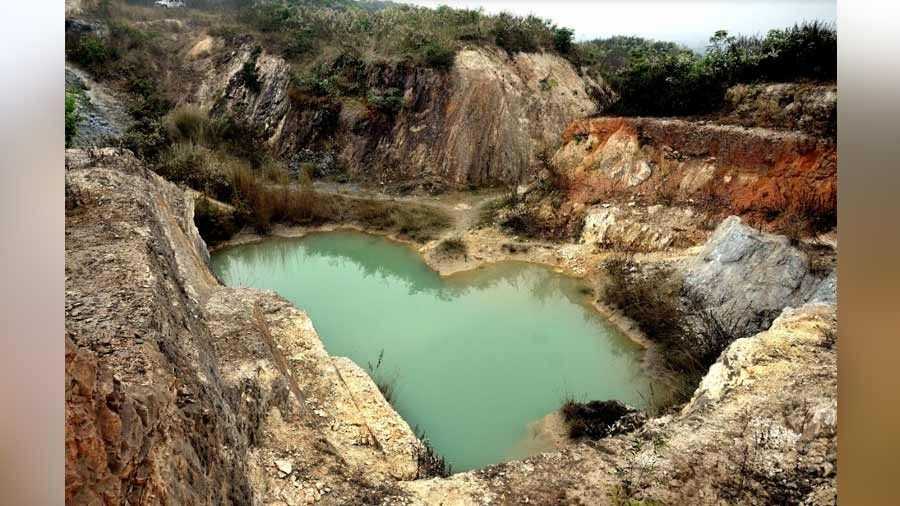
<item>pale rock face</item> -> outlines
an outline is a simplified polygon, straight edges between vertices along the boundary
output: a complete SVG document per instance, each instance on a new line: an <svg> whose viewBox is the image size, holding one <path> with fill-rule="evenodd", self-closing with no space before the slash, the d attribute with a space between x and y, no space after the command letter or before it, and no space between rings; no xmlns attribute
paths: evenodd
<svg viewBox="0 0 900 506"><path fill-rule="evenodd" d="M702 233L694 228L695 214L690 208L670 208L657 205L645 208L625 206L608 206L600 205L589 208L586 213L581 239L582 244L593 244L600 248L619 249L630 251L658 251L678 246L683 247L694 244L703 238Z"/></svg>
<svg viewBox="0 0 900 506"><path fill-rule="evenodd" d="M822 280L809 271L809 259L805 253L791 246L786 237L761 232L741 223L738 217L733 216L722 221L697 257L685 268L684 281L687 289L701 298L719 319L739 336L749 335L768 327L776 316L787 306L798 306L811 299Z"/></svg>
<svg viewBox="0 0 900 506"><path fill-rule="evenodd" d="M451 70L412 69L399 66L380 68L370 76L368 85L378 89L397 88L402 92L403 106L387 126L369 126L368 111L350 98L336 104L334 130L327 135L336 142L331 144L352 176L389 184L414 184L430 181L449 188L502 183L518 183L531 178L540 167L539 158L554 152L567 125L576 119L597 112L597 106L591 97L604 94L606 87L578 74L569 62L554 54L519 54L511 58L501 51L484 48L459 50ZM250 56L249 45L223 61L201 60L193 64L204 76L194 95L197 102L216 105L214 111L229 111L263 128L270 144L286 156L306 148L316 149L322 141L321 112L303 109L286 99L291 70L282 59L265 53L259 56L257 67L262 85L259 93L251 93L241 84L240 69Z"/></svg>
<svg viewBox="0 0 900 506"><path fill-rule="evenodd" d="M653 173L647 160L641 158L638 139L624 130L620 130L612 135L607 141L604 149L600 151L599 156L593 166L612 179L622 181L628 187L636 186L650 177Z"/></svg>
<svg viewBox="0 0 900 506"><path fill-rule="evenodd" d="M66 499L71 503L258 504L286 501L291 504L315 502L327 494L336 503L358 503L365 490L416 476L416 457L421 445L408 425L384 399L369 376L350 361L330 358L308 316L272 292L221 286L207 267L208 254L193 222L193 197L148 170L126 151L105 149L96 151L66 150ZM366 470L351 483L345 478L358 469Z"/></svg>

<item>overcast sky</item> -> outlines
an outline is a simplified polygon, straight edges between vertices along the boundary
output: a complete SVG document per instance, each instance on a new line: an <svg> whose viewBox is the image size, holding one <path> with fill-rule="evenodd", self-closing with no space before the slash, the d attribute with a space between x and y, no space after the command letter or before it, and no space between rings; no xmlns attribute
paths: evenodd
<svg viewBox="0 0 900 506"><path fill-rule="evenodd" d="M453 7L476 9L480 7L487 13L506 11L519 15L533 14L552 21L558 25L574 29L578 41L614 35L636 35L648 38L680 42L694 49L701 49L715 30L725 29L732 33L765 34L769 29L786 27L800 21L817 19L832 22L836 21L836 0L739 0L723 1L709 0L689 1L611 0L605 1L541 0L397 0L402 2L431 7L446 5Z"/></svg>

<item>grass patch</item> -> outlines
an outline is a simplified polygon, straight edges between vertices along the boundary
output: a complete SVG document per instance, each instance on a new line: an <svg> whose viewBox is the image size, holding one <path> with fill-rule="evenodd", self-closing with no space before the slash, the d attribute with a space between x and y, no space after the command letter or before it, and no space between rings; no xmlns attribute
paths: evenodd
<svg viewBox="0 0 900 506"><path fill-rule="evenodd" d="M660 404L659 409L666 408L665 404L676 404L688 400L704 375L729 343L740 337L734 329L718 319L715 314L705 308L702 302L684 289L680 279L671 269L659 269L644 273L631 259L615 259L608 262L605 267L608 278L602 297L604 302L617 308L636 323L640 328L659 348L659 353L673 389L670 399Z"/></svg>
<svg viewBox="0 0 900 506"><path fill-rule="evenodd" d="M381 375L380 369L383 363L384 351L382 348L375 363L369 362L367 363L367 367L371 376L375 382L379 390L388 403L392 403L396 384L397 377L395 377L388 379Z"/></svg>
<svg viewBox="0 0 900 506"><path fill-rule="evenodd" d="M415 434L422 443L422 447L418 450L416 455L417 463L416 479L425 479L435 477L449 477L452 473L452 465L447 462L432 446L424 430L420 431L417 425L414 429Z"/></svg>
<svg viewBox="0 0 900 506"><path fill-rule="evenodd" d="M451 237L442 240L436 247L436 251L440 254L447 257L462 257L466 258L468 255L468 251L467 244L459 237Z"/></svg>
<svg viewBox="0 0 900 506"><path fill-rule="evenodd" d="M475 228L487 228L495 225L497 221L499 213L505 209L511 209L519 203L519 198L516 188L514 187L507 190L502 196L484 203L479 210L479 218L476 223Z"/></svg>
<svg viewBox="0 0 900 506"><path fill-rule="evenodd" d="M802 239L832 230L837 224L837 195L836 191L823 195L816 192L812 189L805 189L790 198L783 196L777 203L766 210L767 217L772 219L775 223L775 229L777 233L787 236L792 245L797 246L801 243Z"/></svg>

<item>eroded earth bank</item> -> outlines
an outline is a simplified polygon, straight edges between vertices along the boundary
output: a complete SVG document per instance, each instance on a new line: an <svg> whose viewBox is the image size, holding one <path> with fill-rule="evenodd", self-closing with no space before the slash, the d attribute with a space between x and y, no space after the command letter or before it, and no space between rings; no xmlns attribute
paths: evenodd
<svg viewBox="0 0 900 506"><path fill-rule="evenodd" d="M832 504L836 501L837 332L836 327L836 87L831 84L756 84L731 87L722 110L704 117L658 118L603 115L614 95L606 84L588 77L559 55L542 51L508 54L495 47L474 45L458 51L451 67L441 70L396 62L363 67L365 95L336 100L300 93L292 82L289 63L246 38L211 34L208 25L154 15L130 27L153 32L173 50L160 55L159 81L181 106L199 106L213 117L253 125L262 145L293 171L294 179L266 182L269 197L301 189L313 211L295 219L220 233L246 209L201 196L185 179L173 184L119 143L131 126L120 82L95 80L76 64L67 70L67 86L78 88L81 128L66 156L66 501L72 504ZM224 286L208 268L209 247L344 227L386 235L414 246L435 270L447 274L510 258L545 264L584 278L599 309L648 348L648 368L667 359L654 334L602 295L614 280L609 266L618 264L626 282L655 281L662 272L680 279L679 291L703 321L714 322L728 339L714 343L686 340L681 349L709 348L713 354L680 404L608 427L608 436L592 440L551 433L556 449L528 458L442 478L427 449L363 370L346 358L328 356L307 314L272 292ZM67 2L67 36L107 37L110 28L78 13L80 2ZM314 167L318 180L309 186L297 182L297 167ZM207 167L204 182L225 180L225 162ZM389 95L396 101L389 110L372 105ZM248 86L248 61L258 82Z"/></svg>
<svg viewBox="0 0 900 506"><path fill-rule="evenodd" d="M709 298L726 315L746 315L749 306L754 317L742 324L765 330L731 344L707 374L690 401L679 410L648 421L633 432L590 442L567 442L561 450L446 478L418 479L422 447L406 423L390 407L367 374L348 360L328 356L307 316L273 293L221 286L207 268L208 252L193 223L193 196L146 169L127 152L108 150L68 150L66 176L66 392L67 496L72 503L308 503L491 503L555 502L614 503L628 497L662 501L831 503L835 495L836 365L834 282L822 281L807 270L805 254L791 247L785 238L762 234L731 218L723 223L700 252L679 264L702 285L714 287Z"/></svg>

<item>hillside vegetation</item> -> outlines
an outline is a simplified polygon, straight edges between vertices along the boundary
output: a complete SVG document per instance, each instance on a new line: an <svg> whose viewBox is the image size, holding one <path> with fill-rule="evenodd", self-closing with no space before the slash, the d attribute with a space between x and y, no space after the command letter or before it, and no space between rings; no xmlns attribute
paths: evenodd
<svg viewBox="0 0 900 506"><path fill-rule="evenodd" d="M673 43L624 36L575 44L571 30L534 16L488 15L480 11L443 7L432 9L382 2L357 2L349 0L228 1L194 0L185 8L160 9L148 1L100 0L79 15L88 22L67 27L66 59L88 71L94 78L127 96L132 123L121 143L164 176L235 207L241 224L252 224L260 231L268 230L270 221L303 222L314 219L309 189L304 195L279 192L277 200L267 187L317 176L321 172L311 162L290 168L275 154L257 125L248 124L227 110L202 111L182 103L189 85L204 77L194 74L184 60L186 34L208 34L224 42L223 52L255 47L239 74L245 89L258 94L262 85L257 60L263 51L283 57L291 70L287 93L293 107L308 111L319 121L337 121L342 100L363 104L370 118L362 128L390 130L393 118L403 106L403 90L396 87L374 87L368 78L373 73L390 74L390 69L428 68L437 73L449 72L458 51L465 47L499 48L507 54L549 52L565 57L584 75L604 78L620 97L610 110L620 114L659 115L689 115L710 113L721 106L727 88L736 83L763 81L835 80L836 34L833 27L816 22L773 31L764 37L733 36L725 32L715 33L704 56ZM72 138L77 121L72 99L67 100L67 140ZM547 89L556 83L548 78Z"/></svg>
<svg viewBox="0 0 900 506"><path fill-rule="evenodd" d="M614 112L631 115L689 115L710 113L721 108L728 87L738 83L807 81L832 82L836 81L837 35L834 26L819 22L810 22L779 30L771 30L765 37L734 35L719 30L710 38L706 53L702 56L671 43L651 41L630 37L620 37L584 43L582 51L593 71L603 75L620 95L620 100L614 107Z"/></svg>

